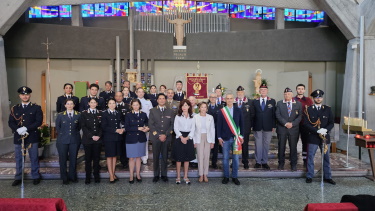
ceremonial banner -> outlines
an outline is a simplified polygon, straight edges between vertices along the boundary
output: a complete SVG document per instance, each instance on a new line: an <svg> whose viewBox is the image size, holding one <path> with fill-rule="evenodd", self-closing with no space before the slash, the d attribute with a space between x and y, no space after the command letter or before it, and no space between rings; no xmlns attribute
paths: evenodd
<svg viewBox="0 0 375 211"><path fill-rule="evenodd" d="M195 73L187 73L186 76L186 89L187 97L191 96L195 96L197 100L198 99L207 99L208 97L208 89L207 91L208 85L208 78L207 74Z"/></svg>

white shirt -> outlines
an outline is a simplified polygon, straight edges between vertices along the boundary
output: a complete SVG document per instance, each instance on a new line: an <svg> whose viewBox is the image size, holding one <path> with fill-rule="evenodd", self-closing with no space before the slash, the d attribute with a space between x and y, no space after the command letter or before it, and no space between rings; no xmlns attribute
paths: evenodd
<svg viewBox="0 0 375 211"><path fill-rule="evenodd" d="M323 105L318 105L314 104L317 110L320 110L322 106Z"/></svg>
<svg viewBox="0 0 375 211"><path fill-rule="evenodd" d="M26 103L22 103L22 107L26 107L25 106L27 107L30 103L29 101L28 103L24 104Z"/></svg>
<svg viewBox="0 0 375 211"><path fill-rule="evenodd" d="M265 105L267 104L267 97L263 98L261 96L260 99L260 104L261 106L264 98Z"/></svg>
<svg viewBox="0 0 375 211"><path fill-rule="evenodd" d="M201 118L201 133L207 133L206 118L207 120L206 116L200 116Z"/></svg>
<svg viewBox="0 0 375 211"><path fill-rule="evenodd" d="M183 115L179 116L178 115L175 117L174 126L174 130L176 134L176 138L178 138L183 134L180 132L191 132L187 135L191 138L194 136L195 126L195 122L193 118L185 118Z"/></svg>
<svg viewBox="0 0 375 211"><path fill-rule="evenodd" d="M151 101L147 100L143 98L137 98L140 100L142 107L141 111L145 112L147 116L148 117L149 117L150 109L154 108L153 107Z"/></svg>
<svg viewBox="0 0 375 211"><path fill-rule="evenodd" d="M92 108L89 109L92 114L94 112L97 113L96 109L90 109Z"/></svg>

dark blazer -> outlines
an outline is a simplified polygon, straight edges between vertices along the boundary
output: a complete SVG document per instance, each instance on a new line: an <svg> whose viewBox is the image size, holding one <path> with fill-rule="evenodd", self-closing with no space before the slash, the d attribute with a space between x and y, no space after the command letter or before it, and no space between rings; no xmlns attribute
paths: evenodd
<svg viewBox="0 0 375 211"><path fill-rule="evenodd" d="M299 133L299 124L301 120L303 115L302 112L302 105L299 101L292 100L292 107L291 114L289 117L288 112L287 103L282 100L281 100L277 102L276 111L275 116L276 114L277 124L277 133L280 134L288 134L286 133L298 135ZM285 127L286 122L291 122L293 126L293 127L289 129Z"/></svg>
<svg viewBox="0 0 375 211"><path fill-rule="evenodd" d="M217 135L218 138L222 138L223 140L227 140L233 137L234 137L234 135L231 131L222 113L221 108L218 114L218 115L216 127ZM233 119L236 125L236 126L240 128L240 133L243 137L244 134L243 132L244 130L244 121L242 112L237 106L233 105Z"/></svg>
<svg viewBox="0 0 375 211"><path fill-rule="evenodd" d="M154 108L155 107L158 105L157 100L157 96L159 95L155 94L156 95L152 94L147 94L148 98L148 100L149 98L152 104Z"/></svg>
<svg viewBox="0 0 375 211"><path fill-rule="evenodd" d="M319 111L317 110L315 105L314 105L307 107L307 111L308 115L304 114L304 126L306 127L310 134L308 137L308 143L311 144L321 145L322 141L322 140L317 132L318 131L318 127L314 127L310 122L315 123L319 118L321 123L319 128L324 128L328 130L326 136L327 142L325 143L329 144L330 142L330 136L329 134L331 130L334 126L334 119L332 111L330 107L326 105L322 105L320 110Z"/></svg>
<svg viewBox="0 0 375 211"><path fill-rule="evenodd" d="M126 115L125 120L126 140L126 144L134 144L138 142L142 143L147 141L146 134L143 132L138 130L138 127L148 126L148 119L146 113L140 111L139 116L132 111Z"/></svg>
<svg viewBox="0 0 375 211"><path fill-rule="evenodd" d="M253 127L253 131L262 131L260 130L267 131L272 131L272 129L276 127L276 116L275 118L276 103L274 99L268 97L264 111L262 111L260 103L260 98L253 100L253 104L255 111L254 122Z"/></svg>
<svg viewBox="0 0 375 211"><path fill-rule="evenodd" d="M89 105L88 104L91 98L89 95L81 98L80 107L79 105L80 112L81 112L88 109L89 107ZM105 110L106 107L104 98L100 97L98 99L98 104L97 109L100 110Z"/></svg>
<svg viewBox="0 0 375 211"><path fill-rule="evenodd" d="M138 97L137 96L135 92L129 91L130 96L134 99Z"/></svg>
<svg viewBox="0 0 375 211"><path fill-rule="evenodd" d="M68 99L66 95L65 94L63 95L58 97L57 100L56 105L56 109L57 113L58 113L62 112L66 110L65 105L65 101ZM74 110L79 111L79 98L75 96L72 95L71 98L73 100L75 107L74 105Z"/></svg>
<svg viewBox="0 0 375 211"><path fill-rule="evenodd" d="M240 109L241 109L243 115L244 121L244 129L243 133L246 135L251 133L251 129L253 125L253 120L255 115L255 111L254 106L251 100L246 101L248 102L243 102ZM236 106L238 106L236 102Z"/></svg>
<svg viewBox="0 0 375 211"><path fill-rule="evenodd" d="M117 104L115 109L121 114L121 120L124 124L125 120L125 117L127 113L131 111L129 104L124 103L120 104L115 103Z"/></svg>
<svg viewBox="0 0 375 211"><path fill-rule="evenodd" d="M106 108L107 108L107 104L109 99L114 99L115 93L115 92L111 90L111 92L110 90L108 94L106 91L104 91L100 92L99 97L103 98L104 99L105 107Z"/></svg>
<svg viewBox="0 0 375 211"><path fill-rule="evenodd" d="M102 141L102 134L103 136L101 125L101 113L99 110L95 110L97 111L94 115L86 110L81 113L80 121L81 128L83 132L82 140L82 144L88 144L101 143ZM91 138L94 136L98 136L101 138L97 141L95 141Z"/></svg>
<svg viewBox="0 0 375 211"><path fill-rule="evenodd" d="M179 97L177 92L176 91L173 97L173 100L179 101L183 101L182 100L186 99L186 92L184 91L182 91L182 93L180 97Z"/></svg>
<svg viewBox="0 0 375 211"><path fill-rule="evenodd" d="M59 113L55 122L55 125L58 136L57 137L57 143L66 144L78 144L81 142L80 129L80 125L79 121L80 117L80 113L76 111L72 112L74 113L72 117L73 118L69 118L67 111L66 111Z"/></svg>
<svg viewBox="0 0 375 211"><path fill-rule="evenodd" d="M38 143L40 135L38 131L38 127L42 126L43 118L43 113L40 106L34 103L29 103L29 105L24 109L21 104L17 104L11 108L11 112L9 117L8 124L14 134L14 144L21 144L22 140L20 135L18 134L16 130L24 126L27 128L27 132L29 133L28 137L24 139L26 144L31 143Z"/></svg>
<svg viewBox="0 0 375 211"><path fill-rule="evenodd" d="M220 106L216 104L215 105L213 109L210 103L208 103L208 109L207 113L213 116L215 124L216 126L217 121L217 117L219 112L221 111L219 110L223 107L221 106Z"/></svg>
<svg viewBox="0 0 375 211"><path fill-rule="evenodd" d="M129 105L130 105L131 100L135 98L131 97L124 97L123 100L123 102Z"/></svg>
<svg viewBox="0 0 375 211"><path fill-rule="evenodd" d="M102 123L103 137L103 142L116 141L121 141L122 135L122 134L115 133L117 129L121 129L124 122L121 122L121 116L120 112L116 111L115 110L115 114L110 114L108 109L102 112L102 120L101 125Z"/></svg>
<svg viewBox="0 0 375 211"><path fill-rule="evenodd" d="M150 110L149 119L149 126L150 130L149 132L150 136L150 140L154 141L158 139L161 134L167 135L167 137L171 135L173 132L174 121L175 115L172 109L165 108L165 109L162 113L159 107L158 105L157 107L153 108Z"/></svg>

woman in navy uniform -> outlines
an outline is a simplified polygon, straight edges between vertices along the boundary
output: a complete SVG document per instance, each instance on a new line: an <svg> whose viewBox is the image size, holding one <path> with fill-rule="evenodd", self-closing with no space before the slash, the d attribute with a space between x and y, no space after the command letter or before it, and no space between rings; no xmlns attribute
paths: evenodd
<svg viewBox="0 0 375 211"><path fill-rule="evenodd" d="M99 167L102 139L101 116L101 112L98 110L96 108L98 104L97 99L91 98L89 102L90 109L86 110L81 113L80 123L82 131L83 131L82 142L85 152L85 167L86 175L85 184L90 184L91 180L92 166L94 170L93 174L94 174L95 183L100 183L100 178L99 174L100 166Z"/></svg>
<svg viewBox="0 0 375 211"><path fill-rule="evenodd" d="M128 113L125 117L125 121L126 139L126 152L129 159L129 168L130 174L129 183L132 184L134 183L134 163L136 166L136 178L137 182L142 182L141 175L140 177L141 157L146 156L146 140L147 142L146 134L149 130L148 125L148 119L146 114L140 110L142 109L140 99L133 99L130 104L131 106L132 112Z"/></svg>
<svg viewBox="0 0 375 211"><path fill-rule="evenodd" d="M151 102L153 107L156 107L158 105L157 100L157 87L155 85L151 85L150 89L150 93L148 95L147 93L148 100L149 98Z"/></svg>
<svg viewBox="0 0 375 211"><path fill-rule="evenodd" d="M78 148L80 145L81 140L79 119L81 114L73 109L75 105L73 99L67 99L65 103L66 111L59 113L56 120L56 129L58 134L57 139L56 145L59 155L60 174L63 184L68 184L69 180L73 182L78 182L76 170ZM67 172L67 161L69 158L69 175Z"/></svg>
<svg viewBox="0 0 375 211"><path fill-rule="evenodd" d="M64 86L64 95L58 97L57 100L56 105L56 109L57 113L58 113L62 112L66 110L65 103L66 100L68 99L72 99L74 103L74 110L79 111L79 98L75 96L73 96L73 85L69 83L65 83Z"/></svg>
<svg viewBox="0 0 375 211"><path fill-rule="evenodd" d="M116 103L114 99L109 99L108 104L108 109L102 113L102 120L101 125L103 132L103 140L105 148L105 155L107 159L107 163L108 171L110 175L110 183L113 183L118 180L115 174L115 170L117 158L120 154L121 140L124 129L122 128L123 122L121 122L121 116L120 112L116 111Z"/></svg>
<svg viewBox="0 0 375 211"><path fill-rule="evenodd" d="M131 101L133 98L130 92L130 89L128 87L124 87L122 92L123 94L123 102L129 105Z"/></svg>

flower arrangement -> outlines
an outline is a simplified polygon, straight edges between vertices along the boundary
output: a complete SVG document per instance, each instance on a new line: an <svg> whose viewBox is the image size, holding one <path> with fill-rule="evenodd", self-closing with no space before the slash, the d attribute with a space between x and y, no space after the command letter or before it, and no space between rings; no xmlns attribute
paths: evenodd
<svg viewBox="0 0 375 211"><path fill-rule="evenodd" d="M227 88L222 86L220 82L219 85L221 88L222 96L225 96L225 91L226 93Z"/></svg>
<svg viewBox="0 0 375 211"><path fill-rule="evenodd" d="M50 138L51 140L50 133L50 126L49 128L48 124L43 124L42 126L38 127L39 134L40 134L38 147L40 148L45 146L46 145L50 143Z"/></svg>
<svg viewBox="0 0 375 211"><path fill-rule="evenodd" d="M151 85L147 83L142 83L142 87L145 93L145 94L149 94L150 93L150 89Z"/></svg>

